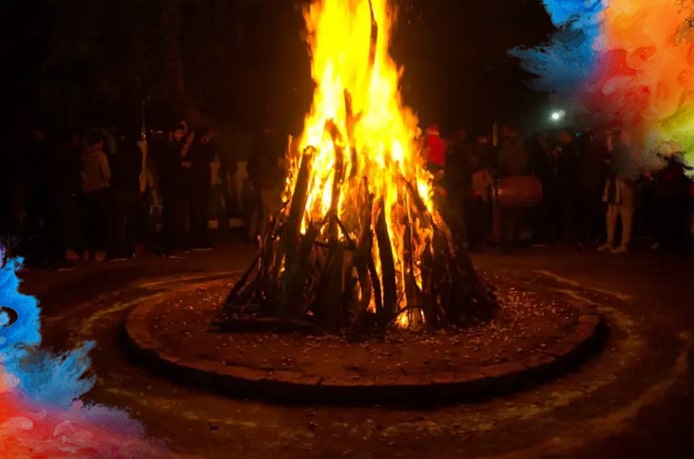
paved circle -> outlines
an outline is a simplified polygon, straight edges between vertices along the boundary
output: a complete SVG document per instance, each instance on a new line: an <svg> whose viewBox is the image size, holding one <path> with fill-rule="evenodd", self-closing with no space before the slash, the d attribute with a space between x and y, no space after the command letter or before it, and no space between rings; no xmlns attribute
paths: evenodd
<svg viewBox="0 0 694 459"><path fill-rule="evenodd" d="M566 308L566 312L574 317L547 337L548 344L515 352L512 358L499 356L496 360L486 360L478 347L473 347L479 352L459 357L460 362L447 365L440 371L427 364L438 348L427 341L394 345L399 350L412 347L422 355L410 353L409 359L398 357L396 362L378 355L375 359L376 366L367 371L367 366L377 346L385 347L389 356L394 350L386 344L372 343L366 352L360 344L351 345L340 339L331 340L324 350L314 349L310 355L315 359L322 353L339 356L336 365L314 365L307 372L305 364L271 366L257 364L255 356L262 348L250 353L239 349L232 364L229 360L228 340L233 340L235 335L221 334L194 320L204 320L217 305L198 302L196 298L208 297L211 291L228 290L228 281L213 281L173 289L163 296L141 302L129 313L125 322L127 348L152 367L180 381L228 394L313 403L365 403L388 402L404 405L469 401L495 395L540 382L569 370L598 350L604 341L605 329L595 307L589 302L579 302ZM250 333L242 336L265 346L274 345L271 353L279 358L297 360L305 357L305 353L315 341L305 337L296 337L298 358L279 344L289 339L267 333ZM536 299L535 309L539 318L557 307L557 303L548 301L541 303ZM180 312L184 313L173 323L165 319ZM353 366L361 368L360 377L354 377ZM167 341L173 340L177 348L163 344L164 336ZM506 344L514 348L516 342L512 339ZM444 343L443 348L450 349L451 343ZM417 356L425 358L424 363L417 361ZM348 363L348 371L339 372ZM180 302L191 302L188 307ZM524 320L535 321L533 316Z"/></svg>
<svg viewBox="0 0 694 459"><path fill-rule="evenodd" d="M122 323L128 312L145 297L151 300L184 283L192 284L223 277L222 273L185 278L175 275L134 280L118 289L47 315L44 320L45 336L52 346L63 348L88 339L98 342L92 354L98 384L89 395L93 400L127 409L147 426L149 434L169 440L172 458L280 457L284 458L345 457L351 458L414 457L460 458L510 458L559 457L563 458L676 457L682 450L682 429L667 420L678 414L672 406L681 406L687 413L692 340L685 323L670 320L670 310L655 306L653 295L634 294L627 288L629 279L612 290L594 277L565 274L568 270L548 269L544 259L534 265L521 257L504 259L510 270L522 271L527 279L560 295L566 301L594 303L610 326L610 338L606 350L586 363L580 370L535 388L480 403L459 405L433 410L386 409L377 406L352 408L281 406L211 395L153 376L146 367L132 364L118 348ZM72 330L66 340L65 330Z"/></svg>

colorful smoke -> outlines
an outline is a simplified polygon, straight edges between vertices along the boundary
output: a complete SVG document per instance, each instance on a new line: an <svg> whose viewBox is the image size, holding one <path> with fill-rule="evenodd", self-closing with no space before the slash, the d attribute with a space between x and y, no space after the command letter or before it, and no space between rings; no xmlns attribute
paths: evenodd
<svg viewBox="0 0 694 459"><path fill-rule="evenodd" d="M532 49L516 49L509 52L520 60L524 68L538 77L532 82L535 89L555 93L569 100L569 104L582 106L591 114L592 122L603 126L628 128L634 132L639 140L641 154L636 159L642 169L653 169L664 164L659 155L683 153L683 162L694 167L694 0L612 0L606 1L562 0L544 0L544 5L558 30L547 45Z"/></svg>
<svg viewBox="0 0 694 459"><path fill-rule="evenodd" d="M0 440L1 458L147 458L164 457L159 444L145 440L142 426L123 412L98 405L86 406L78 399L94 386L94 378L86 377L90 364L88 354L94 343L85 343L78 349L57 355L38 349L41 340L40 329L40 310L36 298L19 292L20 280L16 274L22 264L22 259L6 259L0 246L0 258L3 262L0 272Z"/></svg>

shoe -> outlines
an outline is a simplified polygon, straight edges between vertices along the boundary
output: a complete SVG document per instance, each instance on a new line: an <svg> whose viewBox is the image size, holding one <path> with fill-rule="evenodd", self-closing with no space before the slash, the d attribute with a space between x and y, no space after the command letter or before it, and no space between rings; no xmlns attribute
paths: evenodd
<svg viewBox="0 0 694 459"><path fill-rule="evenodd" d="M615 254L623 254L628 252L628 247L625 245L620 245L620 246L612 250L612 253Z"/></svg>
<svg viewBox="0 0 694 459"><path fill-rule="evenodd" d="M598 252L603 252L612 251L613 249L612 244L606 244L599 246L597 249Z"/></svg>
<svg viewBox="0 0 694 459"><path fill-rule="evenodd" d="M184 252L180 251L172 251L174 252L167 253L164 257L171 259L180 259L187 258L187 256Z"/></svg>
<svg viewBox="0 0 694 459"><path fill-rule="evenodd" d="M192 248L192 251L195 252L204 252L211 251L212 249L212 247L208 246L202 246L200 247L196 247Z"/></svg>

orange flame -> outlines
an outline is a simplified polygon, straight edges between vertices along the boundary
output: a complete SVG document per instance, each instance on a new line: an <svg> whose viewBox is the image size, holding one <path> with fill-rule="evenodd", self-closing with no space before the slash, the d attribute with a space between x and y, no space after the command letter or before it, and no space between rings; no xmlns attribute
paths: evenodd
<svg viewBox="0 0 694 459"><path fill-rule="evenodd" d="M336 167L342 166L344 173L340 179L337 213L345 232L356 239L360 226L355 222L368 200L364 185L377 201L383 199L387 223L400 286L404 285L405 220L412 222L412 232L418 232L421 247L429 229L421 226L415 218L407 218L408 209L412 207L406 184L415 187L431 215L439 218L434 210L431 176L424 168L424 163L420 155L418 120L414 113L402 103L398 88L400 71L389 54L389 40L394 19L394 11L386 0L320 0L313 2L304 12L312 58L312 76L316 84L312 107L305 119L303 132L290 159L291 166L285 194L290 195L294 189L303 149L311 145L317 150L310 158L310 176L302 232L313 222L321 222L330 211ZM374 242L374 261L380 274L378 247ZM339 163L336 149L342 149L343 163ZM418 284L422 277L414 272Z"/></svg>

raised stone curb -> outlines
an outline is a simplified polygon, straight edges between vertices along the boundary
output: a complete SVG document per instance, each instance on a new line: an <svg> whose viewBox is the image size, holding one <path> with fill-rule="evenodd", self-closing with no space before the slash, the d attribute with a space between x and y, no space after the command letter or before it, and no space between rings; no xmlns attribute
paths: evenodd
<svg viewBox="0 0 694 459"><path fill-rule="evenodd" d="M159 297L141 303L128 314L123 328L125 344L132 357L148 365L154 370L184 384L238 397L264 398L278 401L308 403L352 404L387 403L402 405L410 405L472 401L520 389L529 385L536 384L574 369L587 358L601 348L607 335L607 327L593 306L585 305L579 307L579 319L573 329L559 341L519 360L472 368L461 368L460 372L379 375L366 377L336 379L329 376L321 377L290 370L265 371L199 359L181 359L168 353L147 329L146 318L163 299ZM191 288L187 287L170 294L175 295Z"/></svg>

